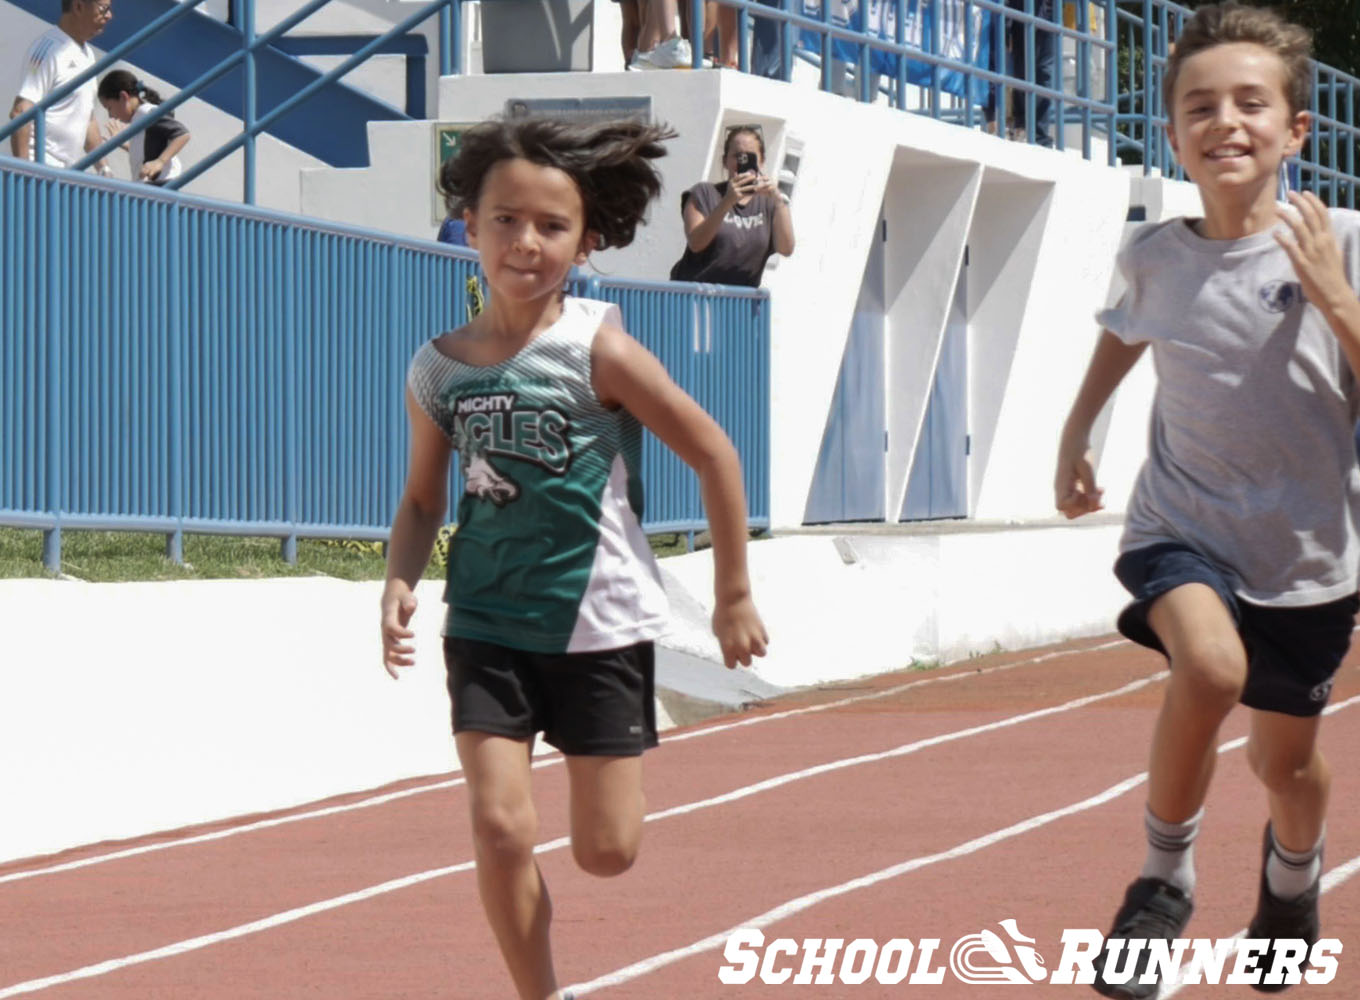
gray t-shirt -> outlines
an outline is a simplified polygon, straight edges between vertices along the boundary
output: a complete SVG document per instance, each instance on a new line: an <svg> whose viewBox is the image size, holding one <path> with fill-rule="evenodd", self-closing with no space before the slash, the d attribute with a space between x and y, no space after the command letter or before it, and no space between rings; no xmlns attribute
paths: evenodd
<svg viewBox="0 0 1360 1000"><path fill-rule="evenodd" d="M766 262L773 251L773 217L777 204L774 196L762 192L752 197L747 204L734 206L726 215L712 242L701 251L696 252L686 247L681 259L673 266L670 277L675 280L759 287ZM681 208L691 199L701 215L707 217L719 204L727 191L727 182L716 184L705 182L696 185L682 195Z"/></svg>
<svg viewBox="0 0 1360 1000"><path fill-rule="evenodd" d="M1270 231L1228 242L1201 238L1183 218L1139 230L1118 258L1129 288L1117 306L1101 313L1098 320L1127 344L1149 342L1157 375L1148 453L1130 501L1121 551L1169 541L1190 545L1223 570L1239 596L1256 604L1285 607L1324 604L1356 592L1360 563L1360 477L1353 433L1360 410L1360 391L1341 346L1322 314L1306 301L1291 262ZM1332 209L1331 217L1351 286L1360 289L1360 213Z"/></svg>

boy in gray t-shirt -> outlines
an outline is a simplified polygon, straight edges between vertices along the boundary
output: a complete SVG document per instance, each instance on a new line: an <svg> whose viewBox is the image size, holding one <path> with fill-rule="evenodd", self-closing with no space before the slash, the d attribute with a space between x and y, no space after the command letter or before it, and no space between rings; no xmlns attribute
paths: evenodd
<svg viewBox="0 0 1360 1000"><path fill-rule="evenodd" d="M1104 950L1094 963L1096 991L1120 998L1155 998L1160 970L1134 939L1176 939L1190 917L1195 880L1192 851L1214 765L1219 725L1239 700L1252 710L1248 757L1270 800L1257 907L1246 937L1268 941L1256 963L1263 991L1299 982L1307 960L1324 958L1317 905L1329 770L1317 746L1318 724L1360 606L1360 480L1353 435L1360 404L1360 213L1328 209L1311 193L1275 203L1281 162L1298 152L1309 131L1310 37L1269 11L1221 3L1202 7L1186 25L1167 67L1164 87L1172 146L1202 196L1205 218L1175 220L1141 230L1119 258L1129 288L1119 305L1099 317L1105 328L1062 434L1055 486L1057 508L1071 518L1102 507L1089 454L1090 427L1121 380L1150 344L1158 378L1147 456L1131 500L1115 573L1135 598L1118 619L1121 633L1168 656L1172 669L1152 746L1145 822L1149 846L1143 871L1127 890L1106 942L1129 943L1129 953Z"/></svg>

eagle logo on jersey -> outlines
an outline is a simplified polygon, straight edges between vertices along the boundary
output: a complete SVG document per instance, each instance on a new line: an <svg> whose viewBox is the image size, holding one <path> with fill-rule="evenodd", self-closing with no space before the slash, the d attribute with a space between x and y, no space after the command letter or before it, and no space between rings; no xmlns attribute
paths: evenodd
<svg viewBox="0 0 1360 1000"><path fill-rule="evenodd" d="M458 397L452 404L454 419L453 440L469 469L476 458L494 455L530 463L556 475L564 475L571 461L568 418L553 407L524 406L516 392L484 391Z"/></svg>
<svg viewBox="0 0 1360 1000"><path fill-rule="evenodd" d="M465 494L489 500L498 506L502 506L516 499L520 493L520 488L514 480L500 472L490 463L484 453L477 453L470 458L463 469L465 480Z"/></svg>

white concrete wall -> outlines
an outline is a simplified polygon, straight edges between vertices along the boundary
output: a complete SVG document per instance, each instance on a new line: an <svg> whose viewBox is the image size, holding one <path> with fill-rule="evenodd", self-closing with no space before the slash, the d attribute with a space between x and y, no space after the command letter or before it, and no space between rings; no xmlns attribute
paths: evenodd
<svg viewBox="0 0 1360 1000"><path fill-rule="evenodd" d="M0 861L296 804L453 768L455 762L439 648L440 584L421 585L418 648L421 667L395 683L381 667L377 607L382 584L316 579L205 581L108 585L38 580L0 580L0 602L8 628L0 656Z"/></svg>
<svg viewBox="0 0 1360 1000"><path fill-rule="evenodd" d="M200 581L109 585L47 580L0 580L0 605L7 621L0 657L0 862L293 806L423 775L442 774L456 767L439 636L441 583L422 582L415 619L418 665L393 682L381 667L377 625L380 584L307 578L254 581ZM807 535L760 542L749 546L753 593L772 636L768 657L758 662L745 688L769 692L860 677L908 666L1106 632L1123 597L1109 572L1119 526L1103 525L936 535ZM713 593L711 553L701 552L662 561L674 622L662 646L700 659L687 662L687 693L702 698L742 680L725 673L709 628Z"/></svg>
<svg viewBox="0 0 1360 1000"><path fill-rule="evenodd" d="M799 248L765 276L773 297L772 428L772 524L781 528L802 520L868 249L884 199L889 209L889 510L900 510L963 242L972 248L969 293L973 454L970 471L971 514L985 518L1030 519L1051 511L1051 470L1059 427L1098 332L1093 314L1106 303L1129 200L1129 175L1076 156L1029 147L896 110L727 71L514 75L450 78L442 82L439 109L443 121L475 121L501 112L510 98L650 96L655 117L673 125L680 134L662 165L664 192L633 247L599 254L592 264L601 273L664 279L684 244L678 195L698 179L717 177L717 146L725 124L758 120L765 128L769 166L777 170L790 138L803 145L802 164L791 202ZM437 225L432 129L426 124L372 124L372 145L384 153L369 170L311 170L302 175L304 213L425 236Z"/></svg>

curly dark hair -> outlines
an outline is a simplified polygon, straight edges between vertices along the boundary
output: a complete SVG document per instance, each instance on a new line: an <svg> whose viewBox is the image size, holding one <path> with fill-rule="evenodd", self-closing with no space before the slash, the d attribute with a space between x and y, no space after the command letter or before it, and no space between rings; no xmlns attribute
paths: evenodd
<svg viewBox="0 0 1360 1000"><path fill-rule="evenodd" d="M651 201L661 193L661 176L652 162L667 153L662 143L677 134L670 127L631 119L584 125L543 118L490 119L464 132L458 153L442 165L437 186L454 218L476 207L486 175L501 160L520 159L562 170L574 180L584 202L586 230L600 234L597 249L630 245Z"/></svg>

